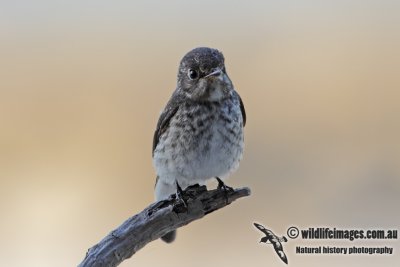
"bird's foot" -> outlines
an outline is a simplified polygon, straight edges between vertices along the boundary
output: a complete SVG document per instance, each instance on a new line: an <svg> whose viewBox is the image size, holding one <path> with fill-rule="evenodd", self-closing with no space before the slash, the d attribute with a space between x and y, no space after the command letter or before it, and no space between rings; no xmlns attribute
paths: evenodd
<svg viewBox="0 0 400 267"><path fill-rule="evenodd" d="M186 200L184 198L184 192L177 181L176 182L177 189L176 194L176 199L178 203L183 205L177 205L177 210L183 211L187 211L188 207ZM179 206L181 207L178 207Z"/></svg>
<svg viewBox="0 0 400 267"><path fill-rule="evenodd" d="M219 190L223 190L225 195L226 203L229 204L228 193L229 192L233 192L234 190L233 188L228 186L218 177L216 177L217 181L218 181L218 185L217 189Z"/></svg>

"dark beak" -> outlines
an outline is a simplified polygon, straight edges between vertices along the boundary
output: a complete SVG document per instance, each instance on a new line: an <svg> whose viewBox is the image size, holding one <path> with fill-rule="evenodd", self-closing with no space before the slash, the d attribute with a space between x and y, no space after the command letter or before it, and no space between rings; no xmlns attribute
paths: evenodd
<svg viewBox="0 0 400 267"><path fill-rule="evenodd" d="M215 70L207 75L206 74L205 78L213 76L218 76L222 74L222 71L219 69L217 69Z"/></svg>

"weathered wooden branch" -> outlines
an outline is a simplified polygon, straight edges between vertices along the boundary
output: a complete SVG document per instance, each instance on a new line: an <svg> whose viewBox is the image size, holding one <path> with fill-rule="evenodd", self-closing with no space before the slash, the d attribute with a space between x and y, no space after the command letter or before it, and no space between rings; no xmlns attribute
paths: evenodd
<svg viewBox="0 0 400 267"><path fill-rule="evenodd" d="M228 205L236 199L250 195L250 188L245 188L235 189L226 193L222 190L218 189L207 191L206 186L195 185L187 188L184 192L183 197L187 204L187 208L182 201L172 196L167 200L160 201L152 204L141 212L128 219L121 225L110 233L97 244L88 250L85 258L79 265L79 267L109 267L116 266L126 259L129 258L148 243L159 238L169 232L200 218L212 212Z"/></svg>

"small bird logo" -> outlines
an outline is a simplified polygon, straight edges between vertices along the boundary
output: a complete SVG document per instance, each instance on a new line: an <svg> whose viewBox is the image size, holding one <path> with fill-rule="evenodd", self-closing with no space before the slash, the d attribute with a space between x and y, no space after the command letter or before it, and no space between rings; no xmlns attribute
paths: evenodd
<svg viewBox="0 0 400 267"><path fill-rule="evenodd" d="M283 246L282 246L281 242L286 242L288 241L286 237L284 236L280 238L274 234L271 230L267 229L263 226L257 223L254 223L254 226L258 229L265 234L265 237L262 237L260 241L261 242L268 244L272 244L276 252L282 261L288 264L288 260L283 250Z"/></svg>

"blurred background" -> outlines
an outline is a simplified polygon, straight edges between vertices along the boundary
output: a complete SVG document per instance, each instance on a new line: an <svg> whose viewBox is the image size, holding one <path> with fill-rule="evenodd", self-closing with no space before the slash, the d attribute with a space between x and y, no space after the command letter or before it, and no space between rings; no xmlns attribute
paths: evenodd
<svg viewBox="0 0 400 267"><path fill-rule="evenodd" d="M228 72L246 107L248 120L245 130L246 151L240 168L227 183L235 187L250 186L252 195L179 230L176 242L168 246L159 240L151 243L120 266L244 266L283 266L271 246L257 244L262 235L252 224L255 220L282 236L292 224L302 229L314 226L371 229L398 229L400 224L398 206L400 199L400 2L395 0L371 1L177 1L1 1L0 10L0 265L10 267L51 267L76 266L84 257L87 250L126 219L153 202L154 171L151 159L152 136L159 115L175 87L178 63L186 52L197 46L216 47L224 53ZM284 247L290 263L296 266L393 266L399 262L399 241L368 241L340 242L290 240ZM395 247L394 255L320 256L295 255L295 245L341 245L348 246L359 245Z"/></svg>

